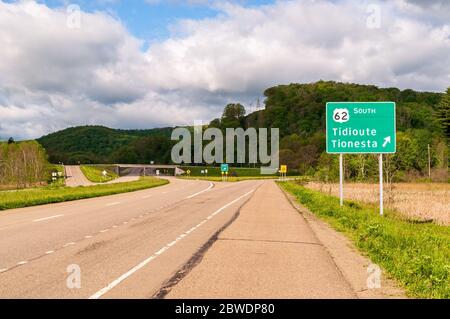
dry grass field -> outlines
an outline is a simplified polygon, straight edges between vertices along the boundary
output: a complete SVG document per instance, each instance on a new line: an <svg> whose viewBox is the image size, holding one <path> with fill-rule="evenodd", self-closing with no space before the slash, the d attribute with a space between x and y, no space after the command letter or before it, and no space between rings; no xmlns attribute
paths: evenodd
<svg viewBox="0 0 450 319"><path fill-rule="evenodd" d="M438 183L400 183L390 186L385 184L385 206L395 210L410 220L426 221L432 220L436 223L442 225L450 225L450 184ZM344 186L344 198L369 203L378 204L379 198L379 184L347 183ZM306 187L336 196L339 196L339 184L328 184L313 182L306 185Z"/></svg>

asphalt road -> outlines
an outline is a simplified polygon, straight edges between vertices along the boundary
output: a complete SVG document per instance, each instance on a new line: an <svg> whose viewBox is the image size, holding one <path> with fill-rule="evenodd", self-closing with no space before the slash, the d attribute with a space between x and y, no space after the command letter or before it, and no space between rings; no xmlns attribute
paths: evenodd
<svg viewBox="0 0 450 319"><path fill-rule="evenodd" d="M217 239L204 255L201 262L190 270L185 278L172 287L166 298L183 298L195 299L202 298L330 298L357 298L350 284L338 268L327 250L306 221L289 202L279 187L272 181L266 181L256 192L252 198L241 210L238 218L219 235Z"/></svg>
<svg viewBox="0 0 450 319"><path fill-rule="evenodd" d="M66 186L73 187L82 186L86 186L95 185L94 183L89 181L82 172L79 166L71 165L67 165L65 166L66 178Z"/></svg>
<svg viewBox="0 0 450 319"><path fill-rule="evenodd" d="M100 183L94 183L88 180L83 173L80 168L80 166L74 165L66 165L65 167L67 176L66 181L66 186L70 187L87 186L95 185ZM138 168L130 168L130 172L126 176L122 176L103 184L108 184L125 182L129 182L139 180L141 175L142 169Z"/></svg>
<svg viewBox="0 0 450 319"><path fill-rule="evenodd" d="M305 219L276 185L274 181L266 180L224 183L168 178L171 183L161 187L129 193L84 200L4 211L0 213L0 298L271 298L379 298L402 297L401 293L383 281L383 290L367 290L367 267L371 262L351 247L347 240L324 224Z"/></svg>
<svg viewBox="0 0 450 319"><path fill-rule="evenodd" d="M0 214L0 298L149 298L159 291L161 285L182 267L208 240L232 218L240 206L246 202L262 182L252 181L215 185L206 181L189 181L170 178L171 183L165 186L136 192L56 204L5 211ZM80 273L79 280L72 276Z"/></svg>

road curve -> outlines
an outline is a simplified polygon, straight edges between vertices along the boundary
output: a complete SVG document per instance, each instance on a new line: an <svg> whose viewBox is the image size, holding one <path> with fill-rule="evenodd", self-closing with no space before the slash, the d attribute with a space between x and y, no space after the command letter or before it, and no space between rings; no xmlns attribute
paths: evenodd
<svg viewBox="0 0 450 319"><path fill-rule="evenodd" d="M115 179L105 183L95 183L88 180L83 173L80 166L74 165L66 165L65 167L67 179L66 177L66 186L70 187L87 186L106 184L110 184L136 181L140 179L142 169L138 168L132 168L128 174L124 176L121 176Z"/></svg>
<svg viewBox="0 0 450 319"><path fill-rule="evenodd" d="M83 173L80 168L80 166L72 165L67 165L63 166L65 167L66 180L65 182L67 187L88 186L95 185L95 183L91 182L87 179Z"/></svg>

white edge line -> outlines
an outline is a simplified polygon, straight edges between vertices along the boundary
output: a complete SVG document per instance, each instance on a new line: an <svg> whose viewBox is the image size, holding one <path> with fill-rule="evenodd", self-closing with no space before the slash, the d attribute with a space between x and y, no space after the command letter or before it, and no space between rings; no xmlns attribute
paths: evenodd
<svg viewBox="0 0 450 319"><path fill-rule="evenodd" d="M89 299L98 299L118 285L123 281L132 275L136 272L144 267L153 260L173 246L184 237L187 235L180 235L177 239L171 242L143 261L113 281L105 287L98 291L96 293L89 297ZM212 216L222 211L237 202L241 199L249 195L255 191L254 189L241 196L229 203L220 208L209 216Z"/></svg>
<svg viewBox="0 0 450 319"><path fill-rule="evenodd" d="M186 198L186 199L190 199L195 197L201 194L210 190L214 185L211 181L210 184L208 188L199 192L194 194L187 197Z"/></svg>
<svg viewBox="0 0 450 319"><path fill-rule="evenodd" d="M48 217L37 219L33 220L33 222L39 222L47 220L53 219L64 216L64 214L59 214L61 215L56 215Z"/></svg>

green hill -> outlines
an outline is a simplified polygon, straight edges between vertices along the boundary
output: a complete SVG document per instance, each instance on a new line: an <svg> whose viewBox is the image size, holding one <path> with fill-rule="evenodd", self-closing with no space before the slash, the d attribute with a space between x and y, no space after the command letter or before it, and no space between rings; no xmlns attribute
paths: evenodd
<svg viewBox="0 0 450 319"><path fill-rule="evenodd" d="M84 163L105 163L114 162L114 158L118 152L123 152L123 149L141 141L145 138L170 138L171 128L140 130L129 130L113 129L102 126L79 126L65 129L42 137L37 140L47 151L50 161L55 163L62 162L69 164Z"/></svg>

